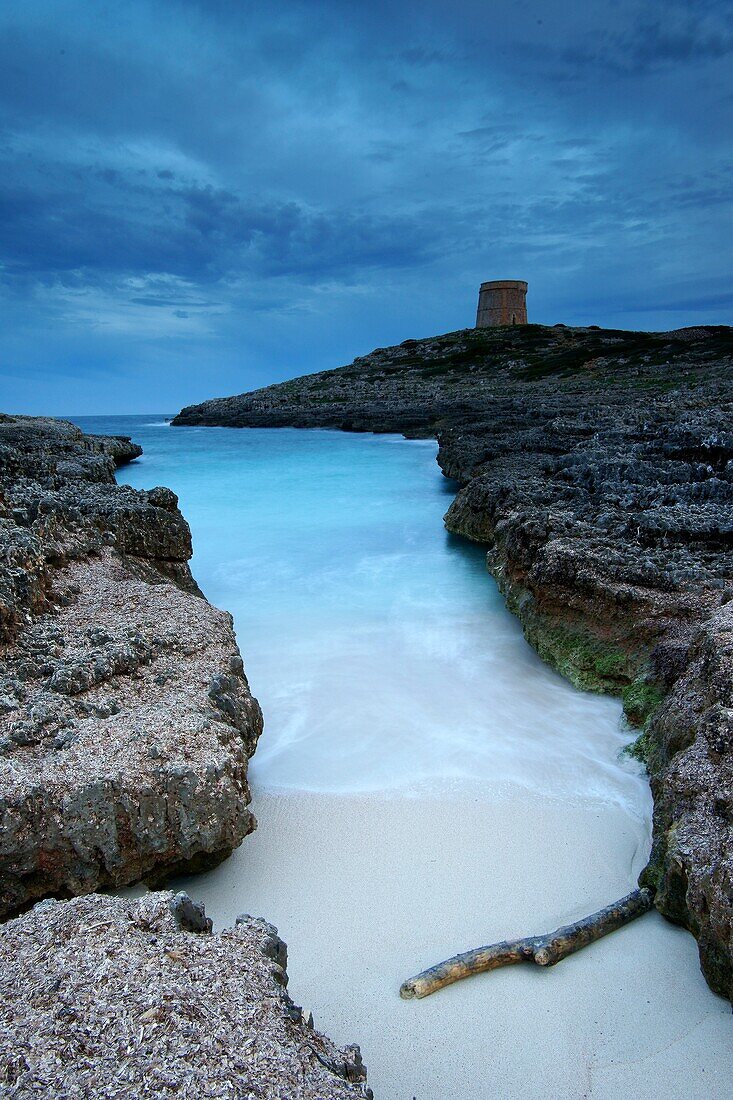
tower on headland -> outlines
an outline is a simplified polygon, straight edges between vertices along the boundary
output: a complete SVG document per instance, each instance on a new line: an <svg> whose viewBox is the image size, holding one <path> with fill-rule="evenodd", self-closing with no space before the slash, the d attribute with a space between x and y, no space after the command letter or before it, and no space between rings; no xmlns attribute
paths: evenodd
<svg viewBox="0 0 733 1100"><path fill-rule="evenodd" d="M521 280L497 280L481 283L479 293L476 327L488 327L508 325L527 325L526 295L528 283Z"/></svg>

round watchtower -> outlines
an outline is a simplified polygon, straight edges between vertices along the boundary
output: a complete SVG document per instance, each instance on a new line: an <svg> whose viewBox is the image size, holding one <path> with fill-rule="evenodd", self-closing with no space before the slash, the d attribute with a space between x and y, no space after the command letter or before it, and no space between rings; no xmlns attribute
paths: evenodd
<svg viewBox="0 0 733 1100"><path fill-rule="evenodd" d="M527 324L526 296L528 283L521 280L498 280L481 283L479 293L476 327L486 327Z"/></svg>

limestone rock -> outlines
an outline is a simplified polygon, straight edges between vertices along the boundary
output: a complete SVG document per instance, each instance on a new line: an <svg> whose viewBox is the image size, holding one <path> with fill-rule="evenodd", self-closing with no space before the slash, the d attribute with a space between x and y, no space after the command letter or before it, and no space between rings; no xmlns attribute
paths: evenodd
<svg viewBox="0 0 733 1100"><path fill-rule="evenodd" d="M249 692L229 615L209 606L190 574L191 535L171 490L138 491L115 485L114 468L140 454L140 448L125 439L84 436L74 424L38 418L2 417L0 429L0 915L10 913L47 894L66 896L211 865L230 853L255 826L247 783L247 764L261 730L261 711Z"/></svg>
<svg viewBox="0 0 733 1100"><path fill-rule="evenodd" d="M4 1096L57 1098L61 1096L158 1098L171 1096L189 1100L212 1096L256 1096L266 1100L301 1097L305 1100L342 1100L371 1096L358 1046L339 1049L308 1025L285 991L286 978L271 956L272 926L248 916L217 935L179 930L170 893L155 893L133 901L94 894L68 901L41 901L30 911L0 927L0 1091ZM186 898L187 907L206 920L203 910Z"/></svg>

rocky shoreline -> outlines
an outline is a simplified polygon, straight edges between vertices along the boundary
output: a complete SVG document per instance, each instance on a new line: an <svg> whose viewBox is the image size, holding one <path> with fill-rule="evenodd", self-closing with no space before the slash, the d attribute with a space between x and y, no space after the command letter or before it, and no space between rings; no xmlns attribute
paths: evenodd
<svg viewBox="0 0 733 1100"><path fill-rule="evenodd" d="M312 1020L287 995L286 951L273 926L244 914L233 927L215 935L202 910L185 896L154 892L136 901L92 895L65 902L41 901L28 913L0 927L0 1093L13 1096L196 1097L256 1097L267 1100L301 1096L305 1100L347 1100L370 1096L358 1047L339 1049L313 1028Z"/></svg>
<svg viewBox="0 0 733 1100"><path fill-rule="evenodd" d="M255 827L246 770L262 728L261 710L249 690L230 615L208 604L190 573L191 534L170 489L139 491L115 483L114 469L142 454L130 439L87 436L70 422L4 415L0 417L0 920L0 1018L0 1090L17 1095L154 1096L243 1095L327 1098L368 1095L357 1047L339 1051L311 1028L285 995L285 949L270 925L247 917L218 937L190 902L172 913L169 894L154 894L133 903L92 893L211 867L230 854Z"/></svg>
<svg viewBox="0 0 733 1100"><path fill-rule="evenodd" d="M629 721L641 730L634 750L647 762L655 803L653 852L642 880L654 889L658 911L696 934L704 976L715 991L733 999L733 641L733 431L733 330L721 326L648 333L530 325L511 329L467 330L376 351L345 366L231 398L216 399L181 411L173 425L324 427L438 437L440 468L458 483L458 494L445 519L448 529L487 546L488 566L537 652L582 688L621 695Z"/></svg>
<svg viewBox="0 0 733 1100"><path fill-rule="evenodd" d="M114 483L115 467L138 456L141 449L128 441L88 437L64 421L6 418L0 424L0 537L2 541L0 732L0 917L50 894L63 897L155 878L174 870L210 866L226 856L256 825L248 806L247 765L261 730L261 713L248 688L229 615L210 606L200 594L190 572L191 538L174 494L165 488L142 493Z"/></svg>

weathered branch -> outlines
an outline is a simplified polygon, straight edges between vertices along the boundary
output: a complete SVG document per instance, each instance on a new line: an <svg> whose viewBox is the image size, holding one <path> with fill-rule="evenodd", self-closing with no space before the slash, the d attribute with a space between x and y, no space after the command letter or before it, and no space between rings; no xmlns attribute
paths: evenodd
<svg viewBox="0 0 733 1100"><path fill-rule="evenodd" d="M548 934L499 943L471 950L455 956L424 971L401 984L400 994L404 999L422 998L447 985L475 974L526 961L531 961L543 967L552 966L562 959L630 922L650 910L653 905L653 896L650 890L643 888L634 891L618 901L591 915Z"/></svg>

